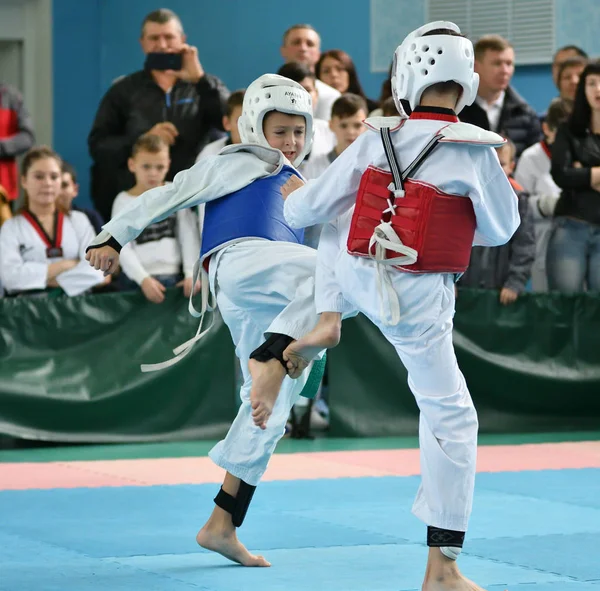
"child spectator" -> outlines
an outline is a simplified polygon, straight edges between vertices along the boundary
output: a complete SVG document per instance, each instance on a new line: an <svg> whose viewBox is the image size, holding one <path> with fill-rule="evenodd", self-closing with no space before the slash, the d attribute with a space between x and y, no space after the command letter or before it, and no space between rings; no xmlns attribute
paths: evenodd
<svg viewBox="0 0 600 591"><path fill-rule="evenodd" d="M139 285L145 297L154 304L164 302L166 287L184 286L184 296L189 297L192 287L193 267L198 258L199 248L199 241L196 218L191 210L184 210L161 221L148 226L135 241L127 245L121 252L121 267L126 277L121 278L122 288L131 289ZM159 136L145 134L135 142L128 166L137 181L134 187L117 195L112 208L112 218L128 207L139 195L151 189L164 185L170 162L168 145ZM200 288L197 284L195 292Z"/></svg>
<svg viewBox="0 0 600 591"><path fill-rule="evenodd" d="M86 215L80 212L66 210L57 202L61 187L61 158L48 147L42 146L30 149L23 159L21 182L25 195L24 207L13 217L5 222L0 230L0 279L9 296L32 295L58 295L65 293L69 296L79 295L96 286L107 282L102 273L91 268L85 260L85 249L94 236L94 230Z"/></svg>
<svg viewBox="0 0 600 591"><path fill-rule="evenodd" d="M303 169L303 176L308 179L316 178L348 147L354 142L359 135L365 131L364 122L367 116L368 110L365 100L359 95L348 93L338 98L333 104L329 127L336 137L336 146L328 153L320 154L310 159Z"/></svg>

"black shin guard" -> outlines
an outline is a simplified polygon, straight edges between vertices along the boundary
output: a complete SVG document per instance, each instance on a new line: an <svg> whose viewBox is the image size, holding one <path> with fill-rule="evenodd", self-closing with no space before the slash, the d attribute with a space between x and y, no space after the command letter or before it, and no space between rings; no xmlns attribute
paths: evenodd
<svg viewBox="0 0 600 591"><path fill-rule="evenodd" d="M438 528L432 526L428 526L427 531L427 545L430 547L447 547L462 548L464 542L465 532L456 531Z"/></svg>
<svg viewBox="0 0 600 591"><path fill-rule="evenodd" d="M215 504L225 511L231 514L232 518L232 522L235 527L240 527L243 522L254 493L257 487L250 485L241 480L239 488L236 498L227 493L221 488L214 500Z"/></svg>
<svg viewBox="0 0 600 591"><path fill-rule="evenodd" d="M260 362L266 362L272 359L276 359L280 362L287 372L287 365L283 357L283 353L289 344L295 340L295 339L287 335L276 333L274 333L259 347L250 354L250 359L254 359Z"/></svg>

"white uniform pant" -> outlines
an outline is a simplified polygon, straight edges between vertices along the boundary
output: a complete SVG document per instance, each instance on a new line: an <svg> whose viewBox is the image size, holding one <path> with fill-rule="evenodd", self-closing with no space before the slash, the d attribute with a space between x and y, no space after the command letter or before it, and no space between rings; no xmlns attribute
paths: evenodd
<svg viewBox="0 0 600 591"><path fill-rule="evenodd" d="M316 262L316 251L306 246L290 243L253 240L241 242L218 252L211 261L209 269L210 284L222 316L230 331L242 369L244 381L240 391L241 403L238 413L226 437L211 450L209 456L218 465L250 485L257 485L266 469L277 443L284 434L290 411L307 381L309 373L308 368L297 381L285 376L275 407L264 431L253 424L250 399L251 379L248 369L249 355L264 342L266 333L282 333L297 339L313 329L317 322L314 298L314 278Z"/></svg>
<svg viewBox="0 0 600 591"><path fill-rule="evenodd" d="M400 322L394 326L385 325L381 318L379 295L377 289L377 270L374 261L350 255L341 246L335 224L327 224L324 229L319 246L319 268L323 259L328 259L324 274L317 268L316 300L318 312L331 311L329 307L342 307L340 297L368 317L395 348L408 373L408 383L420 410L419 433L422 481L413 506L413 513L429 526L466 532L472 506L476 461L478 421L475 409L464 378L458 367L452 341L452 331L455 300L453 278L450 274L434 274L412 275L389 268L389 275L400 302Z"/></svg>

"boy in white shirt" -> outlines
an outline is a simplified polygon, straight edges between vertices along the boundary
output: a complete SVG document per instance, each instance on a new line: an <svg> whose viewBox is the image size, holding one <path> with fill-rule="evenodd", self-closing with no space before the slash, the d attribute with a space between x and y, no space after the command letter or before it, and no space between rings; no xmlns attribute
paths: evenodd
<svg viewBox="0 0 600 591"><path fill-rule="evenodd" d="M199 242L198 228L194 214L187 209L148 226L136 239L122 249L120 263L126 278L122 278L121 287L128 290L138 284L147 300L157 304L164 302L166 288L174 286L183 286L184 296L188 298L192 290L193 270L197 257ZM129 170L135 175L136 185L128 191L124 191L118 194L112 206L112 218L130 206L142 193L156 187L162 186L170 166L169 147L158 135L145 134L138 139L133 148L131 157L128 162ZM196 293L200 285L196 285Z"/></svg>
<svg viewBox="0 0 600 591"><path fill-rule="evenodd" d="M303 176L308 180L319 177L331 163L365 131L364 121L367 116L367 105L365 100L358 95L347 93L341 96L333 103L329 127L336 138L336 146L327 154L318 154L310 159L303 168Z"/></svg>

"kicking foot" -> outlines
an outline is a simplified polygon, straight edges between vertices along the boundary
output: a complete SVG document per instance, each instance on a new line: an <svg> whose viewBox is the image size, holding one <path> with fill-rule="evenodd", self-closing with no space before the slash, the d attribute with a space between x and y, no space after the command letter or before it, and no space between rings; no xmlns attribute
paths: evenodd
<svg viewBox="0 0 600 591"><path fill-rule="evenodd" d="M314 358L324 349L332 348L338 345L341 337L341 321L338 314L333 318L321 318L315 328L309 333L303 337L291 343L283 352L283 357L287 364L288 374L292 379L297 379L307 367Z"/></svg>
<svg viewBox="0 0 600 591"><path fill-rule="evenodd" d="M276 401L286 372L279 360L275 359L271 359L266 362L260 362L253 359L249 359L248 366L252 379L252 386L250 396L254 423L262 429L266 429L267 422L272 413Z"/></svg>
<svg viewBox="0 0 600 591"><path fill-rule="evenodd" d="M229 532L225 533L221 531L204 526L198 533L196 537L197 543L205 549L219 553L226 558L243 566L254 567L270 567L271 565L263 556L251 554L241 542L237 538L236 531Z"/></svg>

